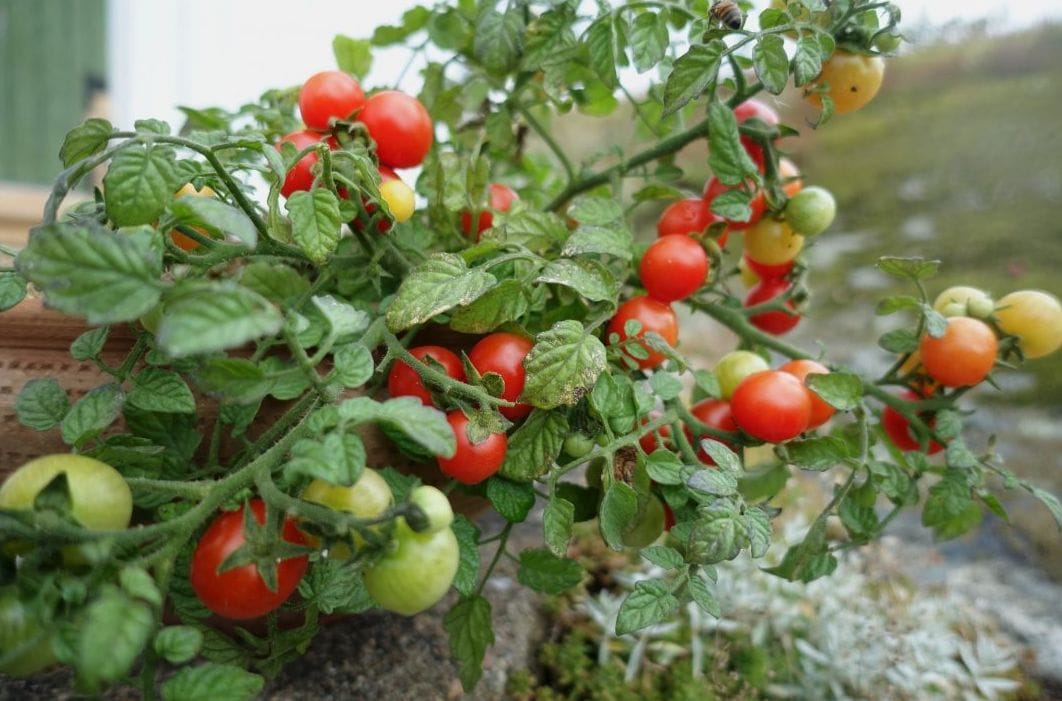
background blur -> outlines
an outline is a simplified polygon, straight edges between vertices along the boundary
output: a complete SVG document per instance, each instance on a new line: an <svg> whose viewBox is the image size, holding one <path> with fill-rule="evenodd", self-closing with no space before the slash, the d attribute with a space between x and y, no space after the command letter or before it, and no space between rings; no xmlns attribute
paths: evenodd
<svg viewBox="0 0 1062 701"><path fill-rule="evenodd" d="M811 249L815 301L796 341L828 343L832 356L871 371L888 360L872 343L886 322L872 315L873 302L894 284L872 268L877 256L887 254L937 256L946 262L933 292L952 284L976 284L1000 296L1017 288L1043 288L1062 295L1062 131L1062 1L1006 3L995 0L895 0L904 12L904 33L910 42L889 66L881 96L864 111L838 118L817 134L804 125L807 115L797 94L784 95L775 103L789 123L803 128L793 156L810 180L836 193L841 213L833 230ZM47 187L59 170L58 147L65 132L92 114L127 128L139 117L157 117L180 126L179 105L236 107L272 87L298 84L315 71L335 67L330 41L337 34L366 38L377 25L396 22L414 0L304 0L297 4L255 0L0 0L0 241L19 243L39 215ZM1062 360L1057 356L1028 364L1026 372L1002 374L1002 391L980 390L973 399L991 409L976 416L977 428L1000 435L1000 450L1017 470L1062 493ZM950 547L1005 550L1030 560L1062 581L1062 547L1046 512L1015 495L1011 515L1020 528L1017 540L989 519L979 536ZM602 125L573 114L559 123L561 141L578 157L633 139L632 120L622 106ZM391 85L402 74L408 52L401 48L377 51L366 86ZM683 153L684 187L697 193L708 175L702 147ZM729 340L703 341L704 365L708 366ZM400 87L416 93L420 79L416 66L405 72ZM658 212L645 209L640 229L647 232ZM686 338L683 346L689 353L699 341ZM634 90L648 77L631 76Z"/></svg>

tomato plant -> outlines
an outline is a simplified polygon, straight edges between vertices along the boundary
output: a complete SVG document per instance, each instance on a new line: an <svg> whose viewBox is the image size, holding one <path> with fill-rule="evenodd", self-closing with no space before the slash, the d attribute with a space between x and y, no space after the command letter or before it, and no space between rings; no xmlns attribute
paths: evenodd
<svg viewBox="0 0 1062 701"><path fill-rule="evenodd" d="M632 335L641 336L649 332L657 334L670 346L674 346L678 340L678 323L676 315L670 305L644 296L636 296L621 304L609 323L608 335L616 334L621 343L629 338L628 325L635 321L639 329ZM628 353L641 368L653 367L663 362L664 356L661 352L653 350L641 342L642 351L639 358Z"/></svg>
<svg viewBox="0 0 1062 701"><path fill-rule="evenodd" d="M891 405L884 408L881 415L881 427L892 443L902 451L914 451L921 450L922 443L919 437L913 432L910 419ZM925 449L926 453L930 455L940 452L943 448L941 444L931 439ZM915 392L905 392L900 395L901 399L915 403L921 399ZM931 429L935 426L933 419L929 418L926 426ZM920 415L918 420L923 421Z"/></svg>
<svg viewBox="0 0 1062 701"><path fill-rule="evenodd" d="M690 408L691 415L706 426L717 431L734 432L738 430L738 426L734 418L730 401L710 398L697 403ZM699 438L711 438L720 441L732 450L738 448L735 443L707 434L702 434L695 430L691 430L687 425L686 430L690 439L697 441L697 456L700 461L712 466L716 462L699 445Z"/></svg>
<svg viewBox="0 0 1062 701"><path fill-rule="evenodd" d="M501 377L505 387L500 397L509 402L516 402L515 406L504 406L499 408L500 413L509 420L516 421L525 417L533 410L531 405L517 401L523 391L526 375L523 365L524 361L534 344L530 339L520 335L504 332L496 332L485 337L476 343L470 351L468 356L471 363L480 374L495 373Z"/></svg>

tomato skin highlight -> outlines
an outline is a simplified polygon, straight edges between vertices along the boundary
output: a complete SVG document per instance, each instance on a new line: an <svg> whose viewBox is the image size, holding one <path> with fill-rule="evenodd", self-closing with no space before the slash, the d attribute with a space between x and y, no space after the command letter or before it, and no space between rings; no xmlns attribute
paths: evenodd
<svg viewBox="0 0 1062 701"><path fill-rule="evenodd" d="M470 485L482 482L497 472L503 463L507 449L507 437L505 433L491 433L482 443L472 444L467 435L468 419L462 411L456 410L447 414L447 419L455 435L457 445L455 453L451 458L436 457L440 472L464 484Z"/></svg>
<svg viewBox="0 0 1062 701"><path fill-rule="evenodd" d="M431 117L424 105L414 97L396 90L385 90L369 96L358 118L366 127L376 145L378 158L382 164L395 168L405 168L420 165L432 146L434 135Z"/></svg>
<svg viewBox="0 0 1062 701"><path fill-rule="evenodd" d="M890 406L885 406L881 415L881 427L891 442L902 451L921 451L920 443L910 430L910 422L899 412ZM939 452L944 448L941 444L931 439L925 453L931 455ZM910 391L906 391L900 394L901 398L910 401L915 401L920 399L919 395ZM934 420L930 420L926 423L932 428L934 424Z"/></svg>
<svg viewBox="0 0 1062 701"><path fill-rule="evenodd" d="M534 345L533 341L525 337L505 332L495 332L477 342L469 352L468 356L471 363L481 375L491 372L499 374L504 382L504 390L501 398L507 401L516 401L522 393L526 378L523 362ZM499 407L500 413L510 420L515 421L525 418L533 408L530 404L519 403L511 407Z"/></svg>
<svg viewBox="0 0 1062 701"><path fill-rule="evenodd" d="M642 281L650 297L658 301L667 303L684 299L694 293L704 284L709 268L708 258L702 246L694 239L683 236L665 236L652 243L646 251L641 261L639 270Z"/></svg>
<svg viewBox="0 0 1062 701"><path fill-rule="evenodd" d="M493 226L493 212L505 213L510 211L513 203L519 199L517 193L506 185L499 183L491 183L488 188L489 202L489 207L479 212L476 228L476 240L478 241L482 232ZM471 235L471 212L463 211L460 219L462 231L467 235Z"/></svg>
<svg viewBox="0 0 1062 701"><path fill-rule="evenodd" d="M782 335L790 331L800 323L801 317L795 310L795 304L790 300L785 304L794 310L792 314L779 310L764 311L753 315L748 318L750 323L761 330L774 335ZM746 309L769 301L787 292L791 286L789 282L779 279L769 278L763 280L749 291L744 303Z"/></svg>
<svg viewBox="0 0 1062 701"><path fill-rule="evenodd" d="M784 442L796 437L808 429L811 419L812 406L808 391L800 380L788 373L776 370L767 370L749 376L736 389L731 401L731 405L735 421L740 428L751 436L770 443Z"/></svg>
<svg viewBox="0 0 1062 701"><path fill-rule="evenodd" d="M281 194L286 198L297 191L305 191L312 188L314 177L312 171L313 166L317 163L318 158L316 153L311 152L304 156L290 168L280 189ZM281 138L274 147L279 151L282 143L287 142L293 144L298 152L320 141L320 135L307 129L290 133Z"/></svg>
<svg viewBox="0 0 1062 701"><path fill-rule="evenodd" d="M251 563L218 573L217 569L229 555L244 544L243 507L237 510L220 514L201 536L191 561L189 579L195 592L204 605L213 612L223 617L235 620L246 620L264 615L278 608L296 589L308 566L308 558L303 555L281 560L277 565L277 591L270 591L261 577L255 564ZM298 545L306 544L305 538L291 518L284 518L282 536L285 541ZM265 521L265 504L259 498L249 502L253 514L259 525Z"/></svg>
<svg viewBox="0 0 1062 701"><path fill-rule="evenodd" d="M646 296L636 296L621 304L608 326L606 337L616 332L621 343L627 338L624 327L628 320L637 319L642 325L637 335L641 336L648 332L656 332L671 346L675 346L678 340L678 321L674 311L669 304L663 303ZM666 360L664 355L643 344L649 356L641 360L630 356L642 369L654 367Z"/></svg>
<svg viewBox="0 0 1062 701"><path fill-rule="evenodd" d="M829 374L829 369L823 365L815 361L804 359L796 359L787 362L778 368L782 371L792 375L806 385L807 376L813 374ZM834 407L828 403L809 388L806 388L811 402L811 417L808 429L816 428L827 422L835 413Z"/></svg>
<svg viewBox="0 0 1062 701"><path fill-rule="evenodd" d="M392 366L388 376L388 392L391 397L408 396L414 396L420 399L422 403L428 406L432 406L432 399L431 392L424 385L419 375L407 364L401 360L396 360ZM440 346L428 345L411 348L409 353L422 362L427 356L438 362L443 368L447 376L462 382L467 381L463 365L460 358L450 350Z"/></svg>
<svg viewBox="0 0 1062 701"><path fill-rule="evenodd" d="M330 119L346 120L365 106L365 95L357 79L342 71L330 70L316 73L304 82L299 94L299 108L303 121L309 129L320 131L328 131Z"/></svg>
<svg viewBox="0 0 1062 701"><path fill-rule="evenodd" d="M985 323L969 317L950 317L945 334L940 339L927 335L922 338L919 349L922 364L930 378L946 387L975 386L987 377L994 365L999 344L994 331Z"/></svg>

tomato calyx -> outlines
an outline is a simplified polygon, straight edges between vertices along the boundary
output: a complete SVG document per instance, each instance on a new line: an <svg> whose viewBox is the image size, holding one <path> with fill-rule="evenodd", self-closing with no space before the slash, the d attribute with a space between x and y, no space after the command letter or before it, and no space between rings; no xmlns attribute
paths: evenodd
<svg viewBox="0 0 1062 701"><path fill-rule="evenodd" d="M242 509L243 535L244 543L229 554L217 567L217 575L248 565L253 565L268 589L272 592L278 591L278 563L284 560L304 557L312 551L303 544L291 542L280 537L282 523L280 513L271 507L265 506L265 518L263 522L258 521L254 501L249 509L247 504Z"/></svg>

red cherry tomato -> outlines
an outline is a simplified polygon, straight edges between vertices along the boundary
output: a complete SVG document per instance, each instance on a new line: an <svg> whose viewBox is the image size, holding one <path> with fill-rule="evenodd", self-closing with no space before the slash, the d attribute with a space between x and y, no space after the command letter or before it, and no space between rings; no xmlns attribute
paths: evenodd
<svg viewBox="0 0 1062 701"><path fill-rule="evenodd" d="M799 314L795 312L791 314L778 310L756 313L749 318L750 323L761 330L774 335L783 335L798 325L801 318ZM745 299L744 306L748 308L767 302L787 292L791 284L783 279L762 279L756 286L751 289ZM785 304L795 310L794 302L790 300Z"/></svg>
<svg viewBox="0 0 1062 701"><path fill-rule="evenodd" d="M670 426L664 425L655 431L642 435L639 440L641 448L648 454L662 447L669 449L671 448L670 435ZM640 421L643 426L653 419L657 418L661 415L659 411L652 411L648 418L644 418Z"/></svg>
<svg viewBox="0 0 1062 701"><path fill-rule="evenodd" d="M829 369L815 361L803 359L795 359L782 365L779 370L790 374L805 384L807 376L811 374L829 374ZM808 428L815 428L822 425L832 417L835 412L835 408L823 400L819 395L808 389L809 397L811 401L811 419Z"/></svg>
<svg viewBox="0 0 1062 701"><path fill-rule="evenodd" d="M370 95L358 118L366 127L372 139L376 142L377 154L381 163L394 168L414 167L420 164L430 149L433 142L433 126L430 115L422 103L414 97L398 91L390 90Z"/></svg>
<svg viewBox="0 0 1062 701"><path fill-rule="evenodd" d="M786 441L796 437L808 429L811 420L812 404L808 391L800 380L788 373L776 370L767 370L748 376L736 389L731 400L731 406L736 423L748 434L763 441L774 443Z"/></svg>
<svg viewBox="0 0 1062 701"><path fill-rule="evenodd" d="M514 201L519 199L517 193L506 185L492 182L489 186L489 208L484 210L480 211L477 221L476 236L477 242L482 232L493 226L493 212L508 212ZM465 210L461 215L461 226L464 233L470 236L471 228L471 213Z"/></svg>
<svg viewBox="0 0 1062 701"><path fill-rule="evenodd" d="M469 352L469 360L481 375L492 372L500 375L505 383L502 398L508 401L517 401L525 385L526 373L522 363L534 345L533 341L522 336L505 332L498 332L489 335L477 342ZM500 414L513 421L517 421L527 416L532 411L532 405L519 403L512 407L499 407Z"/></svg>
<svg viewBox="0 0 1062 701"><path fill-rule="evenodd" d="M432 406L432 400L431 393L424 385L420 377L411 367L401 360L396 360L392 366L388 376L388 391L391 397L408 396L414 396L419 398L424 405ZM449 377L464 382L467 378L460 358L451 351L444 347L429 345L411 348L410 354L422 362L427 356L438 362Z"/></svg>
<svg viewBox="0 0 1062 701"><path fill-rule="evenodd" d="M673 511L669 505L665 502L663 502L664 514L664 527L666 531L670 531L676 524L676 519Z"/></svg>
<svg viewBox="0 0 1062 701"><path fill-rule="evenodd" d="M637 319L642 325L636 336L641 336L648 332L654 332L660 335L669 345L674 346L678 340L678 322L674 311L670 305L645 296L636 296L621 304L608 326L607 335L617 334L621 342L626 339L625 325L628 320ZM666 360L664 355L643 344L649 354L647 358L634 360L643 369L654 367Z"/></svg>
<svg viewBox="0 0 1062 701"><path fill-rule="evenodd" d="M912 432L909 421L900 412L887 405L882 411L881 420L882 428L892 443L902 451L916 451L921 449L919 441ZM931 440L926 451L930 455L941 451L944 447L937 442ZM921 398L913 392L908 391L901 393L900 397L910 401L915 401ZM928 424L932 428L935 422L929 419Z"/></svg>
<svg viewBox="0 0 1062 701"><path fill-rule="evenodd" d="M723 431L736 432L738 427L733 415L731 403L725 400L710 398L701 401L691 407L690 411L693 416L709 427ZM697 450L697 457L707 465L716 465L715 461L700 446L700 439L705 438L720 440L707 435L694 435L687 426L685 431L689 439ZM738 446L728 441L719 440L731 450L738 450Z"/></svg>
<svg viewBox="0 0 1062 701"><path fill-rule="evenodd" d="M437 463L441 472L458 481L469 485L481 482L497 472L504 461L507 448L507 437L505 433L491 433L482 443L472 444L467 435L468 418L459 410L448 413L447 419L455 435L457 446L455 454L450 458L437 457Z"/></svg>
<svg viewBox="0 0 1062 701"><path fill-rule="evenodd" d="M674 201L663 212L657 222L657 237L663 237L671 235L692 235L699 234L719 219L710 212L703 198L695 197Z"/></svg>
<svg viewBox="0 0 1062 701"><path fill-rule="evenodd" d="M923 367L932 379L946 387L972 386L981 382L992 370L998 349L998 341L992 328L982 321L968 317L952 317L947 320L947 330L940 339L927 335L922 338L919 349Z"/></svg>
<svg viewBox="0 0 1062 701"><path fill-rule="evenodd" d="M738 105L733 111L735 118L739 124L751 119L758 119L770 126L778 124L779 120L778 114L770 107L754 99L750 99ZM765 155L762 145L750 137L743 135L739 139L761 173L765 170Z"/></svg>
<svg viewBox="0 0 1062 701"><path fill-rule="evenodd" d="M311 152L303 157L289 170L281 187L281 194L285 197L289 197L293 192L309 190L312 186L314 178L311 170L318 160L316 153ZM281 143L286 142L292 143L299 152L320 141L320 134L307 130L288 133L274 146L280 151Z"/></svg>
<svg viewBox="0 0 1062 701"><path fill-rule="evenodd" d="M684 299L694 293L704 284L709 268L707 253L695 239L685 236L665 236L654 241L646 251L641 261L639 270L641 279L650 297L661 302L670 302Z"/></svg>
<svg viewBox="0 0 1062 701"><path fill-rule="evenodd" d="M743 257L747 268L754 272L761 280L772 279L780 279L787 275L792 269L794 265L795 259L776 265L769 265L755 261L746 254Z"/></svg>
<svg viewBox="0 0 1062 701"><path fill-rule="evenodd" d="M766 211L767 203L762 191L757 191L750 200L749 205L752 212L749 220L745 222L727 219L729 230L744 230L760 221ZM716 197L735 188L722 184L716 177L712 177L706 184L703 195L703 199L709 208Z"/></svg>
<svg viewBox="0 0 1062 701"><path fill-rule="evenodd" d="M220 616L238 620L254 618L264 615L277 608L292 594L307 569L308 559L304 555L281 560L277 565L277 591L270 591L261 577L256 565L251 563L218 573L217 569L232 553L245 543L243 507L237 510L223 513L214 520L200 538L190 564L189 577L193 589L206 607ZM285 518L282 529L282 537L287 542L303 546L306 541L293 519ZM253 515L260 525L265 521L265 503L257 499L250 502Z"/></svg>
<svg viewBox="0 0 1062 701"><path fill-rule="evenodd" d="M308 128L320 131L328 130L331 117L341 120L348 119L365 105L365 96L359 82L353 76L338 70L320 72L310 77L303 85L299 94L299 107L302 118Z"/></svg>

